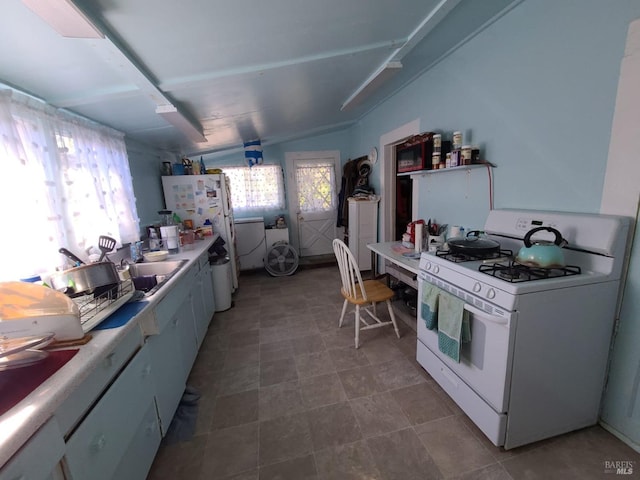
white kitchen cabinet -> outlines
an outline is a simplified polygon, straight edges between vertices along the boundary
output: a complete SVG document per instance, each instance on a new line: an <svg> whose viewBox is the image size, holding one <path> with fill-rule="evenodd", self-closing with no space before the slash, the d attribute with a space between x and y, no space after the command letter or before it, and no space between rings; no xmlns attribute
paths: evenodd
<svg viewBox="0 0 640 480"><path fill-rule="evenodd" d="M96 368L55 412L55 416L64 435L67 435L90 409L120 371L139 349L143 344L143 338L139 328L134 328L119 342ZM150 311L142 315L147 316L151 315Z"/></svg>
<svg viewBox="0 0 640 480"><path fill-rule="evenodd" d="M196 350L193 315L190 294L186 294L173 316L161 330L159 334L148 337L146 341L150 348L154 375L154 389L162 436L166 434L186 386L186 381Z"/></svg>
<svg viewBox="0 0 640 480"><path fill-rule="evenodd" d="M150 469L161 441L161 434L155 405L153 402L148 406L147 411L138 426L134 438L129 445L125 454L121 460L113 476L114 479L137 479L142 480L146 477Z"/></svg>
<svg viewBox="0 0 640 480"><path fill-rule="evenodd" d="M63 480L62 471L59 463L64 454L65 446L62 434L55 418L50 418L27 442L0 471L0 480Z"/></svg>
<svg viewBox="0 0 640 480"><path fill-rule="evenodd" d="M199 259L199 271L196 277L196 281L197 287L194 289L193 302L197 348L202 344L215 309L213 288L211 267L209 263L208 254L206 251Z"/></svg>
<svg viewBox="0 0 640 480"><path fill-rule="evenodd" d="M366 244L377 242L378 217L378 207L379 199L371 200L361 200L353 198L348 198L348 212L349 216L348 225L348 245L357 262L359 270L370 270L372 266L371 263L371 253Z"/></svg>
<svg viewBox="0 0 640 480"><path fill-rule="evenodd" d="M64 462L66 466L65 475L70 480L106 480L115 478L116 470L127 453L130 446L141 430L145 429L146 425L140 426L140 421L154 404L154 394L151 359L148 346L143 346L69 438L68 437ZM139 462L151 465L155 448L153 454L147 451L146 458L138 458Z"/></svg>

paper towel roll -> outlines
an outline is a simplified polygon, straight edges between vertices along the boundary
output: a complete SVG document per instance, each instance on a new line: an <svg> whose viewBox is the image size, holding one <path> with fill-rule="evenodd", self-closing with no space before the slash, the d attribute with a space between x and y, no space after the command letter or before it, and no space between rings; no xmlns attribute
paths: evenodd
<svg viewBox="0 0 640 480"><path fill-rule="evenodd" d="M415 247L415 252L419 252L418 253L422 251L422 247L423 241L422 243L423 235L422 237L423 231L423 224L419 223L417 223L416 225L415 223L415 228L414 235L415 239L414 243Z"/></svg>

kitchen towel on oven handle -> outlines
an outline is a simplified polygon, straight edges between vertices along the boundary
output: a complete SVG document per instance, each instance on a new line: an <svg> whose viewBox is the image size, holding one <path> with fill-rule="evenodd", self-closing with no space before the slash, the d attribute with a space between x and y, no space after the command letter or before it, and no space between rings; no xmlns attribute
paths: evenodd
<svg viewBox="0 0 640 480"><path fill-rule="evenodd" d="M438 300L441 290L437 287L428 282L423 282L423 288L421 302L422 302L421 313L421 317L424 322L427 329L432 330L437 328L438 320Z"/></svg>
<svg viewBox="0 0 640 480"><path fill-rule="evenodd" d="M448 293L441 291L439 298L438 325L438 344L439 350L457 362L460 362L460 348L462 343L467 343L471 341L471 334L468 313L464 308L464 301Z"/></svg>

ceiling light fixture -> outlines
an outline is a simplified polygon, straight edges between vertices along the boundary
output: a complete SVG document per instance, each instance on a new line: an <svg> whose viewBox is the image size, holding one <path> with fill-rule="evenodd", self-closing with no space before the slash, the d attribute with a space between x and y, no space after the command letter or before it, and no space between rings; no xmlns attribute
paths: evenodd
<svg viewBox="0 0 640 480"><path fill-rule="evenodd" d="M69 0L21 0L26 6L40 17L62 36L73 38L104 38L104 35L80 9L73 3Z"/></svg>
<svg viewBox="0 0 640 480"><path fill-rule="evenodd" d="M376 70L343 104L340 111L346 111L358 105L373 93L377 89L399 71L402 67L402 63L399 61L389 61Z"/></svg>
<svg viewBox="0 0 640 480"><path fill-rule="evenodd" d="M168 122L177 128L191 140L198 143L208 142L202 131L186 118L183 114L179 112L175 106L170 104L168 105L161 105L156 107L156 113L163 117Z"/></svg>

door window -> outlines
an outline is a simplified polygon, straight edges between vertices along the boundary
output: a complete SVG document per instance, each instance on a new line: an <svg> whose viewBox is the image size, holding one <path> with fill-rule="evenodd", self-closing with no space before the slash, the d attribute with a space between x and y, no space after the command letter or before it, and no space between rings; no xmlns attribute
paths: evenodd
<svg viewBox="0 0 640 480"><path fill-rule="evenodd" d="M313 212L323 212L336 210L335 201L336 196L334 191L335 179L334 164L327 162L300 162L296 164L296 181L298 194L299 208L300 212L306 213Z"/></svg>

